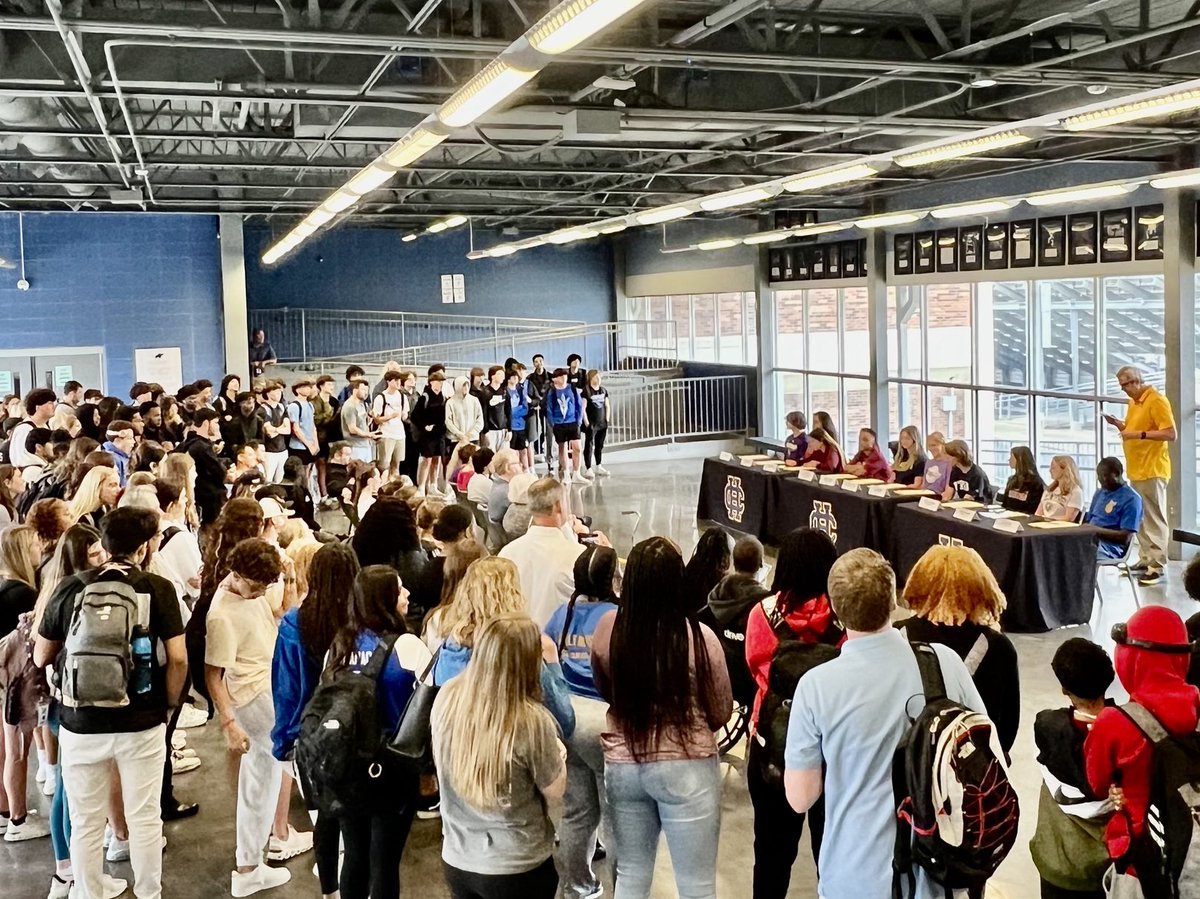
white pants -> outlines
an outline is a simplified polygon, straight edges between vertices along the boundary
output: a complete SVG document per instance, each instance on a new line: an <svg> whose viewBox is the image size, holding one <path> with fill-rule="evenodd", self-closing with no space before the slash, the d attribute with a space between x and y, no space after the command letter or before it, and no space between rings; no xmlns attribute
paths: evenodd
<svg viewBox="0 0 1200 899"><path fill-rule="evenodd" d="M272 695L268 690L234 712L236 720L249 737L250 749L240 760L237 795L236 830L236 862L238 866L257 866L263 862L263 852L269 838L281 787L284 764L273 758L271 736L275 718Z"/></svg>
<svg viewBox="0 0 1200 899"><path fill-rule="evenodd" d="M283 470L289 454L285 451L280 452L265 452L266 460L264 465L266 482L272 484L281 482L283 478Z"/></svg>
<svg viewBox="0 0 1200 899"><path fill-rule="evenodd" d="M79 735L64 727L60 728L61 773L63 784L70 798L69 809L72 832L70 851L75 879L74 899L102 899L103 841L111 777L111 764L115 761L120 776L123 804L129 832L130 861L134 872L134 895L140 899L162 899L162 844L161 793L166 749L165 724L141 732Z"/></svg>
<svg viewBox="0 0 1200 899"><path fill-rule="evenodd" d="M1163 573L1165 569L1170 533L1170 528L1167 517L1167 480L1161 477L1138 481L1130 480L1130 486L1142 497L1143 507L1143 516L1138 532L1138 563L1146 566L1150 573Z"/></svg>

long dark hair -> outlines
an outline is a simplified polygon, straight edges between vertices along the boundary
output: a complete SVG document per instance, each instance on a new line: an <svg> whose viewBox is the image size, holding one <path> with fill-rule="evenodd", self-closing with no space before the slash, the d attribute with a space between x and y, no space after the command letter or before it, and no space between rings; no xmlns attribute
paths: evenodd
<svg viewBox="0 0 1200 899"><path fill-rule="evenodd" d="M684 588L684 563L678 547L665 537L652 537L635 545L629 555L623 580L622 601L614 622L611 647L612 711L620 725L635 760L640 761L653 750L661 733L685 731L692 722L693 686L689 652L690 645L695 658L695 683L702 691L709 678L710 665L701 625L689 617L690 598Z"/></svg>
<svg viewBox="0 0 1200 899"><path fill-rule="evenodd" d="M99 419L100 415L98 405L93 402L80 403L76 410L76 415L80 425L80 436L94 441L97 447L104 440L104 431L100 426Z"/></svg>
<svg viewBox="0 0 1200 899"><path fill-rule="evenodd" d="M166 451L157 442L150 440L143 440L133 452L130 461L130 472L151 472L153 466L157 465L166 455Z"/></svg>
<svg viewBox="0 0 1200 899"><path fill-rule="evenodd" d="M380 636L408 634L407 626L397 609L400 586L396 571L386 565L373 565L362 569L354 580L351 600L346 623L337 631L330 649L330 672L347 667L352 654L356 648L358 636L366 630Z"/></svg>
<svg viewBox="0 0 1200 899"><path fill-rule="evenodd" d="M825 532L810 528L800 528L785 535L780 542L771 589L778 596L777 608L785 615L809 601L827 594L829 572L837 558L837 552L831 539Z"/></svg>
<svg viewBox="0 0 1200 899"><path fill-rule="evenodd" d="M597 602L618 602L615 589L615 582L618 575L619 560L616 551L610 547L590 545L577 557L574 566L574 590L567 606L562 630L558 643L560 654L564 649L577 600L582 596Z"/></svg>
<svg viewBox="0 0 1200 899"><path fill-rule="evenodd" d="M11 480L17 469L11 465L5 464L0 466L0 505L8 511L11 521L16 522L20 518L16 506L16 499L7 486L6 482Z"/></svg>
<svg viewBox="0 0 1200 899"><path fill-rule="evenodd" d="M421 549L421 543L413 513L407 504L397 498L386 497L377 499L365 513L353 537L352 545L361 566L390 565L394 566L400 554Z"/></svg>
<svg viewBox="0 0 1200 899"><path fill-rule="evenodd" d="M702 533L684 571L685 589L688 595L688 600L694 610L705 605L711 591L730 569L732 562L732 541L728 533L720 527L711 527Z"/></svg>
<svg viewBox="0 0 1200 899"><path fill-rule="evenodd" d="M1010 451L1016 463L1014 473L1011 479L1011 483L1022 486L1029 485L1045 486L1043 478L1038 470L1036 461L1031 450L1028 446L1013 446Z"/></svg>
<svg viewBox="0 0 1200 899"><path fill-rule="evenodd" d="M336 635L347 623L354 583L360 571L358 560L352 550L344 544L332 543L324 546L313 556L308 573L308 592L297 613L301 642L306 652L314 659L322 659L333 644ZM397 577L392 570L393 581Z"/></svg>

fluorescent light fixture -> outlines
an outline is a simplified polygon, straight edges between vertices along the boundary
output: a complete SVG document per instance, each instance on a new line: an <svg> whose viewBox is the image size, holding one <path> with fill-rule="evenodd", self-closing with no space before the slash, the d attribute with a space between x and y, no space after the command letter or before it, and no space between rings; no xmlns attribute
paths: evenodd
<svg viewBox="0 0 1200 899"><path fill-rule="evenodd" d="M599 77L593 82L592 86L601 89L605 89L615 91L624 91L632 89L637 86L636 81L631 78L604 75Z"/></svg>
<svg viewBox="0 0 1200 899"><path fill-rule="evenodd" d="M381 166L376 162L363 169L346 184L344 189L356 195L361 196L368 194L385 184L396 174L395 170Z"/></svg>
<svg viewBox="0 0 1200 899"><path fill-rule="evenodd" d="M1153 187L1159 189L1167 189L1194 186L1200 184L1200 169L1194 169L1167 174L1151 179L1149 183Z"/></svg>
<svg viewBox="0 0 1200 899"><path fill-rule="evenodd" d="M343 211L354 205L360 198L360 197L347 191L345 187L343 187L329 197L322 203L322 207L327 211L335 214Z"/></svg>
<svg viewBox="0 0 1200 899"><path fill-rule="evenodd" d="M877 168L864 164L858 164L837 169L800 174L784 180L782 184L785 190L792 192L810 191L851 182L870 178L877 174Z"/></svg>
<svg viewBox="0 0 1200 899"><path fill-rule="evenodd" d="M903 167L915 167L987 152L1028 142L1032 138L1016 130L1008 130L973 138L953 142L922 150L899 154L894 157L895 163Z"/></svg>
<svg viewBox="0 0 1200 899"><path fill-rule="evenodd" d="M738 206L746 205L769 199L773 196L773 191L763 187L752 187L718 194L700 200L700 207L706 211L716 211Z"/></svg>
<svg viewBox="0 0 1200 899"><path fill-rule="evenodd" d="M567 0L561 3L530 28L526 35L529 42L536 50L549 55L561 54L570 50L586 39L599 32L644 2L644 0Z"/></svg>
<svg viewBox="0 0 1200 899"><path fill-rule="evenodd" d="M468 220L466 216L461 214L454 214L445 219L446 228L451 228L458 227L466 223Z"/></svg>
<svg viewBox="0 0 1200 899"><path fill-rule="evenodd" d="M427 232L435 234L440 233L449 229L465 224L468 220L466 216L459 214L454 214L443 219L436 221L427 227Z"/></svg>
<svg viewBox="0 0 1200 899"><path fill-rule="evenodd" d="M307 238L317 230L316 227L310 224L306 221L302 221L293 228L291 234L297 237L301 241Z"/></svg>
<svg viewBox="0 0 1200 899"><path fill-rule="evenodd" d="M321 227L334 218L334 213L324 208L319 207L308 214L304 221L317 228Z"/></svg>
<svg viewBox="0 0 1200 899"><path fill-rule="evenodd" d="M415 233L408 233L401 238L402 242L409 243L407 242L412 242L418 239L418 235Z"/></svg>
<svg viewBox="0 0 1200 899"><path fill-rule="evenodd" d="M789 229L779 229L774 231L763 232L749 236L743 239L742 243L746 245L755 245L775 242L786 239L794 234Z"/></svg>
<svg viewBox="0 0 1200 899"><path fill-rule="evenodd" d="M962 204L939 207L930 210L930 214L936 219L945 219L975 215L1003 212L1010 209L1015 205L1015 201L1007 200L993 199Z"/></svg>
<svg viewBox="0 0 1200 899"><path fill-rule="evenodd" d="M438 116L445 125L451 128L460 128L470 124L490 111L517 91L520 87L533 78L536 72L514 68L510 63L498 57L481 70L443 104L438 111Z"/></svg>
<svg viewBox="0 0 1200 899"><path fill-rule="evenodd" d="M476 260L489 257L488 251L482 250L472 250L468 252L467 257L470 260Z"/></svg>
<svg viewBox="0 0 1200 899"><path fill-rule="evenodd" d="M407 133L382 154L382 159L389 165L397 169L407 167L433 149L446 139L445 135L440 135L422 126L418 126Z"/></svg>
<svg viewBox="0 0 1200 899"><path fill-rule="evenodd" d="M796 236L806 237L838 232L851 228L854 223L847 221L844 222L819 223L797 227L788 232Z"/></svg>
<svg viewBox="0 0 1200 899"><path fill-rule="evenodd" d="M428 233L437 234L448 229L448 225L443 221L437 221L429 225L426 229Z"/></svg>
<svg viewBox="0 0 1200 899"><path fill-rule="evenodd" d="M1139 101L1123 103L1064 118L1060 124L1068 131L1086 131L1143 119L1161 117L1200 108L1200 88L1162 95Z"/></svg>
<svg viewBox="0 0 1200 899"><path fill-rule="evenodd" d="M974 88L988 88L996 86L998 82L995 78L985 74L981 74L971 80L970 86Z"/></svg>
<svg viewBox="0 0 1200 899"><path fill-rule="evenodd" d="M593 226L598 234L607 235L618 233L627 229L627 223L623 220L616 220L618 221Z"/></svg>
<svg viewBox="0 0 1200 899"><path fill-rule="evenodd" d="M724 238L701 242L697 245L699 250L708 251L712 251L726 249L740 244L742 240L735 238Z"/></svg>
<svg viewBox="0 0 1200 899"><path fill-rule="evenodd" d="M553 232L545 236L546 241L552 244L561 245L597 236L597 233L583 228L570 228Z"/></svg>
<svg viewBox="0 0 1200 899"><path fill-rule="evenodd" d="M640 213L635 216L635 221L640 225L653 225L672 221L684 218L693 214L693 210L680 206L669 206Z"/></svg>
<svg viewBox="0 0 1200 899"><path fill-rule="evenodd" d="M1129 187L1124 184L1109 184L1060 190L1035 194L1025 199L1029 204L1037 207L1058 205L1093 200L1113 198L1125 195L1129 192Z"/></svg>
<svg viewBox="0 0 1200 899"><path fill-rule="evenodd" d="M488 255L493 258L498 258L511 255L517 252L517 248L511 244L495 247L488 251Z"/></svg>
<svg viewBox="0 0 1200 899"><path fill-rule="evenodd" d="M862 229L868 229L901 225L917 221L921 217L917 214L908 212L896 212L870 216L855 220L854 225Z"/></svg>

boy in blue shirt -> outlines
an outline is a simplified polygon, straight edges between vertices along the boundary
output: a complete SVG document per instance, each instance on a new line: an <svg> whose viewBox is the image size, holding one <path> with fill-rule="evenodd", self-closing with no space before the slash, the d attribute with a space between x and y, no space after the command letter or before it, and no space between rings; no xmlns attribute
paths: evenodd
<svg viewBox="0 0 1200 899"><path fill-rule="evenodd" d="M1099 462L1096 470L1100 488L1094 495L1085 522L1101 530L1101 537L1097 552L1098 560L1118 559L1124 556L1130 540L1139 528L1143 514L1142 499L1123 479L1124 469L1120 460L1114 457L1106 457Z"/></svg>

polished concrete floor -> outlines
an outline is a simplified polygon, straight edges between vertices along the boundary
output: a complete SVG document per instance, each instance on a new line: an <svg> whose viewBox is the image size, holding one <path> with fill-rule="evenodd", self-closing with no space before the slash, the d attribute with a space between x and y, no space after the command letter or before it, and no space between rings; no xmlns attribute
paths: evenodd
<svg viewBox="0 0 1200 899"><path fill-rule="evenodd" d="M1108 633L1113 623L1125 620L1135 608L1129 582L1106 572L1102 584L1104 602L1096 607L1091 626L1066 629L1042 635L1013 635L1021 663L1022 727L1013 755L1013 777L1023 804L1021 839L989 888L989 896L1022 899L1038 895L1038 879L1026 846L1034 828L1040 778L1034 758L1032 723L1035 712L1064 703L1048 665L1055 649L1068 636L1095 636L1111 650ZM217 727L189 731L189 740L205 762L200 769L177 778L177 795L203 804L199 817L167 826L168 846L165 856L164 896L168 899L196 899L228 895L234 840L234 770L230 767ZM572 489L575 511L593 515L595 526L607 532L623 554L638 540L653 534L670 535L689 553L697 535L695 510L700 468L699 460L623 463L615 456L609 466L615 475L594 486ZM718 858L718 893L730 897L749 897L753 855L751 809L737 757L726 768L721 841ZM6 899L38 899L45 896L54 867L48 838L15 845L0 842L0 895ZM402 893L430 899L448 896L440 870L440 828L437 820L416 822L403 859ZM1141 603L1165 603L1186 616L1196 605L1182 593L1179 563L1174 563L1166 586L1139 590ZM268 894L281 899L319 896L310 854L291 861L292 883ZM815 897L815 876L806 837L794 873L790 897ZM676 896L665 844L661 847L653 894L656 899ZM293 823L305 828L307 817L297 804L293 810ZM129 877L128 865L110 865L113 875ZM36 793L43 814L48 811L45 801Z"/></svg>

